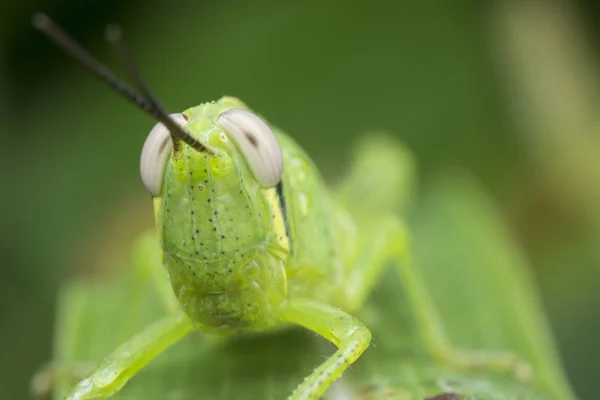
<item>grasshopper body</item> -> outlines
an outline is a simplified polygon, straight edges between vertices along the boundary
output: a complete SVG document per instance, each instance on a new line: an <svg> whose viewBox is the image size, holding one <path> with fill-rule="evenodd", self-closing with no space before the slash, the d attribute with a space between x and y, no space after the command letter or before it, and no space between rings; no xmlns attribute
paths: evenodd
<svg viewBox="0 0 600 400"><path fill-rule="evenodd" d="M299 384L289 398L293 400L316 400L368 348L371 338L370 330L351 314L361 306L388 262L396 263L431 354L441 361L465 368L489 367L515 373L519 379L529 379L528 366L512 354L465 353L451 348L439 326L437 316L408 251L407 233L396 214L396 194L401 191L405 155L395 143L375 138L365 140L347 180L337 192L328 191L310 159L293 140L252 113L241 101L229 97L188 109L181 114L168 115L143 82L127 53L119 29L114 27L107 33L142 95L135 95L45 15L37 15L33 21L37 27L122 95L160 122L151 131L142 150L141 179L153 198L162 260L140 261L141 267L151 271L168 311L167 315L121 345L97 365L95 369L72 389L67 398L73 400L107 397L117 392L142 368L163 351L191 332L224 333L259 332L287 325L298 325L315 332L336 345L338 349ZM155 247L144 253L154 254Z"/></svg>

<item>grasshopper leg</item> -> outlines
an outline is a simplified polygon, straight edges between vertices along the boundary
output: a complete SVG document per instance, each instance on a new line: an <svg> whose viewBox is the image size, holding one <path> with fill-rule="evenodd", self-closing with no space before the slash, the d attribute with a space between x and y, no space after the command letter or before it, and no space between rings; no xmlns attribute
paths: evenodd
<svg viewBox="0 0 600 400"><path fill-rule="evenodd" d="M367 327L354 317L337 308L315 302L303 300L290 300L283 311L281 317L285 321L306 327L327 339L338 347L336 353L330 357L312 372L295 390L288 399L293 400L312 400L320 398L321 394L354 362L359 358L369 345L371 338L371 334Z"/></svg>
<svg viewBox="0 0 600 400"><path fill-rule="evenodd" d="M412 258L410 252L411 247L409 234L403 223L393 214L376 224L377 229L371 230L371 234L364 236L370 238L351 269L346 298L351 310L358 309L372 288L383 268L390 260L394 263L400 276L400 280L414 311L417 325L427 351L438 361L456 368L471 371L485 370L511 374L520 381L527 382L531 380L532 371L528 363L513 353L506 351L478 350L463 350L452 347L444 331L434 303L430 297L424 281L419 272L418 266Z"/></svg>
<svg viewBox="0 0 600 400"><path fill-rule="evenodd" d="M409 232L397 216L410 196L413 181L414 161L406 149L386 136L372 133L359 142L350 173L338 188L337 199L351 214L354 224L347 222L348 218L339 217L340 235L347 244L340 253L347 254L348 279L344 286L344 298L349 310L357 310L364 302L387 263L394 263L400 276L401 283L416 317L416 322L425 346L433 358L447 365L466 370L493 370L512 374L521 381L530 381L532 372L529 364L514 354L506 351L470 350L455 349L446 335L439 315L418 266L410 253L411 245Z"/></svg>
<svg viewBox="0 0 600 400"><path fill-rule="evenodd" d="M162 263L162 257L157 235L154 231L150 231L139 238L134 245L131 256L134 268L134 277L139 287L143 287L147 284L153 285L165 308L169 315L177 314L180 310L177 300L174 295L168 278L168 274ZM89 361L74 360L70 361L51 362L40 369L32 378L30 384L30 390L33 397L37 399L44 399L48 398L58 383L77 381L86 377L98 363Z"/></svg>
<svg viewBox="0 0 600 400"><path fill-rule="evenodd" d="M103 360L99 364L86 378L79 382L66 398L68 400L82 400L107 397L119 391L137 372L158 355L191 331L192 327L191 322L185 314L181 313L166 318L155 323L128 341L121 345L111 354Z"/></svg>
<svg viewBox="0 0 600 400"><path fill-rule="evenodd" d="M140 236L134 245L132 253L134 266L136 271L136 278L142 280L146 279L151 281L157 291L168 314L177 314L180 310L179 304L173 292L167 270L163 264L163 258L158 237L155 231L150 231Z"/></svg>
<svg viewBox="0 0 600 400"><path fill-rule="evenodd" d="M504 350L468 350L453 348L441 324L442 319L438 315L434 302L430 297L423 279L420 275L418 265L413 258L410 252L410 242L407 246L397 247L390 241L389 252L394 260L403 285L417 317L417 323L419 327L427 349L435 359L455 368L472 371L491 371L511 374L518 380L526 383L532 380L532 369L528 362L512 352ZM405 243L409 241L407 231L398 219L398 231L405 239Z"/></svg>
<svg viewBox="0 0 600 400"><path fill-rule="evenodd" d="M361 227L361 238L368 238L363 246L359 246L359 250L348 268L348 277L344 289L345 305L353 312L362 306L379 278L384 268L394 254L404 253L406 249L406 235L395 217L379 220L370 227Z"/></svg>

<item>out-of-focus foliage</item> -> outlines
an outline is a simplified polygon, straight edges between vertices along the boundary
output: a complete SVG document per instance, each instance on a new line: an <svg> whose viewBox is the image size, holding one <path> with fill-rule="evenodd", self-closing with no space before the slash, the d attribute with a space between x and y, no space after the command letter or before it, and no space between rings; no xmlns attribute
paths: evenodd
<svg viewBox="0 0 600 400"><path fill-rule="evenodd" d="M549 388L559 398L568 398L567 389L553 344L553 340L526 262L519 248L514 243L495 207L480 186L465 177L448 175L434 182L422 197L423 204L419 208L415 224L417 233L415 241L416 251L426 278L453 343L460 347L487 347L512 349L533 363L539 385Z"/></svg>
<svg viewBox="0 0 600 400"><path fill-rule="evenodd" d="M455 343L470 349L513 350L530 361L535 372L535 384L520 384L511 377L486 371L468 374L437 363L429 357L399 277L392 268L386 273L359 316L373 331L373 344L358 362L327 394L328 399L420 399L445 392L460 393L466 399L573 399L561 370L532 282L525 272L527 265L506 233L497 213L481 189L466 179L442 179L427 193L416 217L417 243L427 286L434 293L446 327ZM200 396L216 400L284 399L294 388L334 347L311 333L296 329L286 332L226 341L195 334L168 350L133 379L115 399L194 399ZM57 361L98 360L124 341L160 317L162 308L153 284L147 277L132 276L135 269L123 267L128 278L99 285L72 283L62 292L56 341ZM56 398L60 399L74 383L69 381L59 388Z"/></svg>
<svg viewBox="0 0 600 400"><path fill-rule="evenodd" d="M600 356L596 340L600 325L599 303L600 268L598 204L585 188L596 186L589 161L570 162L581 158L571 150L585 148L580 157L594 157L594 143L580 137L598 136L593 124L539 123L569 104L559 101L551 112L535 112L537 124L520 124L537 99L566 99L595 84L570 84L567 77L597 70L591 50L598 49L598 33L591 30L599 12L595 1L547 1L559 15L569 16L569 26L531 8L526 11L548 25L554 36L536 31L511 30L523 11L517 7L508 11L470 0L443 2L430 0L414 1L277 2L269 0L201 2L170 1L168 5L138 0L122 1L25 0L0 4L0 179L3 188L0 203L0 245L3 257L0 275L0 386L3 398L25 398L29 377L50 355L57 289L67 275L119 266L135 235L151 224L151 206L137 175L139 151L153 122L121 101L53 47L28 25L32 11L46 10L111 67L115 60L102 38L104 24L117 20L124 26L128 42L147 80L172 112L228 94L237 96L288 132L309 151L328 176L335 177L347 154L349 139L367 129L383 129L394 132L413 150L426 187L440 169L457 166L472 171L493 195L508 226L531 264L571 382L581 399L594 399L597 394L596 364ZM578 61L582 53L590 57L584 69L553 62L538 63L535 71L560 65L559 77L548 81L566 85L544 92L546 81L530 87L524 79L535 76L510 67L511 52L495 52L497 32L516 32L515 41L506 41L509 50L533 37L548 37L553 44L575 24L584 33L574 37L581 47L574 55L562 55L558 59ZM594 93L575 103L586 105L582 119L598 120ZM540 145L547 127L562 127L559 145ZM515 100L541 87L541 94L525 102ZM429 255L442 254L447 247L430 244ZM565 168L547 168L559 159ZM569 149L568 157L557 157L562 149ZM590 38L589 45L581 44L581 36ZM517 54L535 55L529 50Z"/></svg>

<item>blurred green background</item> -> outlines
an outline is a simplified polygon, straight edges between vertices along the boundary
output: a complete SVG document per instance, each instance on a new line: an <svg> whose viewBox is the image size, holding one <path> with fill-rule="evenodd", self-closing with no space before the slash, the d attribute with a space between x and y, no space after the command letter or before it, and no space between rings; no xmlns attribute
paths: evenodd
<svg viewBox="0 0 600 400"><path fill-rule="evenodd" d="M237 96L293 136L312 156L331 181L346 167L352 138L371 128L392 132L415 153L422 188L446 170L463 169L474 175L493 196L514 236L531 264L569 376L581 399L597 399L600 322L600 186L600 138L598 62L600 6L593 1L358 1L330 2L224 1L168 2L67 0L41 1L3 1L0 7L0 177L2 182L0 240L3 257L0 272L0 398L26 399L28 379L36 368L50 358L56 293L61 280L76 273L100 270L122 258L136 233L151 223L151 205L138 177L138 158L143 141L154 122L106 89L30 27L31 12L44 10L110 66L121 72L102 34L107 22L119 22L146 79L171 112L227 95Z"/></svg>

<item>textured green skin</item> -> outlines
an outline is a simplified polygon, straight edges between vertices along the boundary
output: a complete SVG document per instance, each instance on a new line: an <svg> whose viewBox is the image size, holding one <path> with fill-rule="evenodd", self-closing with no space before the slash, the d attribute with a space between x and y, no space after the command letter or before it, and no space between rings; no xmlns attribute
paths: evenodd
<svg viewBox="0 0 600 400"><path fill-rule="evenodd" d="M291 248L281 224L281 209L278 202L273 201L275 188L264 190L254 179L237 147L229 140L217 122L218 115L232 108L247 108L237 99L225 98L217 102L200 105L183 112L189 119L187 129L195 136L217 149L217 156L211 157L185 146L180 158L172 157L167 166L161 197L155 201L157 222L167 267L174 292L183 308L192 321L204 327L222 330L261 330L279 323L278 311L288 292L294 296L323 300L329 304L336 304L335 288L340 285L342 273L333 238L330 202L324 185L313 163L298 145L282 132L274 130L283 150L284 170L282 181L286 200Z"/></svg>

